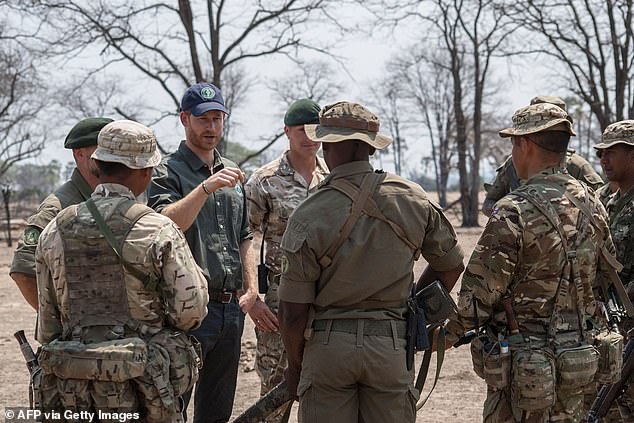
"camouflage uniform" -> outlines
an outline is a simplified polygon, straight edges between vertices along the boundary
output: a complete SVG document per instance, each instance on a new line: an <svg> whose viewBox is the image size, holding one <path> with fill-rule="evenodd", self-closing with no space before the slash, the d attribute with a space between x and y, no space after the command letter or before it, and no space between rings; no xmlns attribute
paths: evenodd
<svg viewBox="0 0 634 423"><path fill-rule="evenodd" d="M613 193L609 183L606 183L606 184L597 190L596 189L596 194L601 203L606 207L611 197L614 193Z"/></svg>
<svg viewBox="0 0 634 423"><path fill-rule="evenodd" d="M302 176L293 169L288 161L288 150L279 158L256 170L245 186L248 204L248 216L252 231L266 239L266 265L269 270L269 287L264 301L275 314L278 309L278 293L281 256L280 243L290 215L300 203L316 190L328 173L327 167L322 158L316 157L317 164L312 180L307 183ZM287 364L283 344L279 333L266 332L256 329L257 340L256 369L261 381L261 395L265 394L284 379L284 370Z"/></svg>
<svg viewBox="0 0 634 423"><path fill-rule="evenodd" d="M517 188L521 184L518 178L510 156L496 171L496 179L490 184L485 185L487 193L482 208L484 214L490 215L495 203L509 193ZM582 157L570 149L566 156L566 169L569 174L575 178L583 182L594 190L599 189L604 183L602 179L594 169L591 164Z"/></svg>
<svg viewBox="0 0 634 423"><path fill-rule="evenodd" d="M530 176L518 190L510 193L497 202L471 257L461 283L457 318L448 324L448 337L451 342L466 331L483 324L486 335L471 343L474 369L487 383L487 395L483 412L483 422L542 422L551 421L580 422L584 413L583 401L584 389L594 379L594 371L583 374L591 380L576 385L564 383L560 374L556 374L555 355L563 348L582 346L596 358L596 351L588 345L593 334L587 331L585 322L594 314L596 306L594 292L600 280L608 280L609 265L597 246L605 246L606 254L614 255L614 247L610 237L605 210L594 195L581 183L556 166ZM516 112L513 119L516 128L499 132L501 136L520 136L549 129L565 122L565 112L549 109L554 106L530 106ZM551 205L561 223L560 227L571 251L576 250L579 274L578 285L567 273L570 269L560 234L542 211L526 198L528 194L541 197L543 202ZM519 329L519 334L511 336L504 305L508 300ZM555 301L561 281L569 281L564 296L559 295L560 312L556 312ZM518 386L534 395L535 405L527 405ZM585 205L592 215L592 219L581 212L568 196ZM509 341L510 354L501 354L500 337ZM498 366L498 372L487 374L482 369L483 360L486 366ZM541 357L539 370L530 367L537 356ZM577 377L577 370L572 370L572 376ZM576 301L578 292L581 307ZM574 133L569 125L568 132Z"/></svg>
<svg viewBox="0 0 634 423"><path fill-rule="evenodd" d="M42 393L44 409L55 408L125 412L140 412L147 422L182 421L179 398L194 383L197 376L196 353L183 332L199 326L206 313L208 294L204 277L195 262L181 231L170 219L136 203L134 194L124 185L109 183L97 186L91 200L113 234L119 249L117 254L102 230L98 228L86 202L62 210L42 232L36 252L36 265L39 306L36 339L44 345L40 361L45 374ZM99 155L104 131L110 127L112 137L102 142L106 146L118 145L122 137L118 130L134 130L139 124L132 126L124 121L107 125L100 135L99 146L92 157L101 160L113 151ZM160 155L145 163L141 153L129 159L143 168L154 166L160 159ZM92 352L88 361L73 353L74 349ZM111 365L115 360L113 350L119 355L119 365ZM125 139L118 148L128 146ZM139 145L147 149L147 142Z"/></svg>
<svg viewBox="0 0 634 423"><path fill-rule="evenodd" d="M610 230L616 251L616 258L624 266L619 276L628 293L630 300L634 300L634 188L625 194L619 190L607 198L606 207L609 217ZM608 126L603 133L602 141L594 146L599 151L619 143L628 144L634 147L634 121L630 120L615 123ZM624 422L634 422L634 378L631 378L628 388L618 399L618 409ZM621 329L624 334L634 326L632 319L626 319ZM611 421L620 421L614 417L615 406L610 411Z"/></svg>

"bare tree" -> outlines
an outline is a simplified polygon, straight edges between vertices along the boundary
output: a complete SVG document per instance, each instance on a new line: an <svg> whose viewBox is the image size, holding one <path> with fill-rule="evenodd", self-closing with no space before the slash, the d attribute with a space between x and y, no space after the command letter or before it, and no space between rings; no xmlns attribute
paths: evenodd
<svg viewBox="0 0 634 423"><path fill-rule="evenodd" d="M407 109L412 110L410 116L411 121L423 127L431 145L431 156L423 156L423 164L430 163L433 168L439 204L444 208L447 204L447 187L451 166L452 158L455 151L455 137L453 103L453 88L451 76L446 68L437 63L445 62L437 56L443 54L443 49L430 49L426 48L420 49L413 48L403 55L392 60L388 67L388 71L394 80L398 82L401 87L400 93L407 102Z"/></svg>
<svg viewBox="0 0 634 423"><path fill-rule="evenodd" d="M12 166L17 163L37 156L44 147L44 135L46 131L37 121L43 108L43 101L46 97L47 91L44 85L40 82L36 71L37 67L28 51L21 48L19 44L15 42L14 36L3 31L4 23L0 23L0 180Z"/></svg>
<svg viewBox="0 0 634 423"><path fill-rule="evenodd" d="M512 2L507 7L508 14L529 32L524 34L523 53L537 53L554 64L548 67L558 74L583 102L587 104L599 123L601 130L614 121L630 118L634 113L634 49L633 4L632 0L613 0L591 1L565 0L555 2L546 0L530 0L521 2Z"/></svg>
<svg viewBox="0 0 634 423"><path fill-rule="evenodd" d="M173 104L172 113L177 113L183 88L199 81L210 81L221 88L233 107L237 107L249 83L243 81L244 71L239 65L250 59L278 54L293 55L300 47L323 51L320 46L306 42L303 37L308 24L320 19L329 19L330 15L326 8L331 0L283 0L272 2L249 0L237 5L224 0L162 2L158 1L103 1L87 2L60 0L15 1L15 7L39 17L51 32L50 42L45 43L49 53L71 58L89 49L100 48L103 62L100 68L107 68L118 62L126 63L168 97Z"/></svg>

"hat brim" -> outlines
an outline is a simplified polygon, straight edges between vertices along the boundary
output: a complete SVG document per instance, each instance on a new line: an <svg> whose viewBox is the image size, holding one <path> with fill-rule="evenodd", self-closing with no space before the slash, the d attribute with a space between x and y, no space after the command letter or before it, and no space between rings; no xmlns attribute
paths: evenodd
<svg viewBox="0 0 634 423"><path fill-rule="evenodd" d="M506 138L516 136L527 135L548 130L548 129L563 123L566 125L567 132L569 132L571 136L576 136L576 134L570 123L567 119L561 118L559 119L555 119L538 126L532 127L529 129L523 129L507 128L499 131L499 137Z"/></svg>
<svg viewBox="0 0 634 423"><path fill-rule="evenodd" d="M393 142L391 138L383 134L376 132L371 132L348 128L336 127L326 127L316 124L308 124L304 126L306 134L311 141L318 142L335 143L350 140L360 140L370 145L378 150L382 150L388 146Z"/></svg>
<svg viewBox="0 0 634 423"><path fill-rule="evenodd" d="M204 102L192 107L189 111L195 116L200 116L205 113L212 110L218 110L223 112L229 116L229 110L221 104L217 102Z"/></svg>
<svg viewBox="0 0 634 423"><path fill-rule="evenodd" d="M634 144L625 140L611 140L613 141L597 143L593 147L594 149L599 150L606 149L614 146L618 144L626 144L630 146L634 146Z"/></svg>
<svg viewBox="0 0 634 423"><path fill-rule="evenodd" d="M161 155L157 148L151 156L144 155L128 156L124 156L120 154L115 154L98 146L91 156L91 158L105 162L120 163L131 169L143 169L157 166L161 160Z"/></svg>

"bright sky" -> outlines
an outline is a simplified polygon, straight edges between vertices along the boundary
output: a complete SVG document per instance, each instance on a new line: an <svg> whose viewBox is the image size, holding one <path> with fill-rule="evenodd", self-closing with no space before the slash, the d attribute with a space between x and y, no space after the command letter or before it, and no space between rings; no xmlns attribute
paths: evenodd
<svg viewBox="0 0 634 423"><path fill-rule="evenodd" d="M341 75L346 78L345 89L337 98L328 99L332 102L342 100L356 101L363 104L368 102L367 94L384 74L384 64L398 49L405 48L409 43L405 38L412 32L399 28L388 35L378 34L371 36L360 34L353 38L349 37L332 50L337 54L345 58L348 69L355 80L350 80L341 70ZM250 92L244 107L233 111L231 117L234 127L233 139L253 149L258 149L265 144L261 139L272 135L281 128L284 109L263 85L259 84ZM533 69L521 79L516 68L510 75L506 62L500 62L495 69L496 77L505 80L506 94L500 107L508 111L509 121L512 113L516 108L526 105L533 96L546 93L544 79ZM248 74L262 81L272 77L277 78L292 71L292 64L289 60L277 56L246 61ZM49 145L43 154L36 161L44 164L54 158L64 163L73 160L69 150L62 149L63 140L73 123L66 123L55 128L51 136ZM153 128L161 144L168 148L174 149L184 134L177 117L168 117ZM429 154L430 146L419 133L407 133L405 137L409 145L405 167L411 169L419 167L421 155ZM150 90L143 90L137 100L156 106L156 99ZM286 139L280 139L271 149L276 153L281 152L286 146ZM393 170L388 158L381 165L387 170ZM174 107L171 103L167 107ZM143 80L139 79L141 85Z"/></svg>

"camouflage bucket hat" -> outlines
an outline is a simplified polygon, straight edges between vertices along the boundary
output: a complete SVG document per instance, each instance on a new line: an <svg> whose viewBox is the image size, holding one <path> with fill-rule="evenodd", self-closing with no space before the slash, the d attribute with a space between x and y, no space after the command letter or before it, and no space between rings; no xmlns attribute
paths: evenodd
<svg viewBox="0 0 634 423"><path fill-rule="evenodd" d="M157 148L157 143L155 135L151 129L137 122L128 120L119 120L106 125L100 132L98 136L98 146L91 158L102 161L120 163L132 169L142 169L158 165L161 159L161 155Z"/></svg>
<svg viewBox="0 0 634 423"><path fill-rule="evenodd" d="M518 109L512 117L513 127L504 129L498 132L500 137L506 137L526 135L546 131L560 131L567 132L571 135L575 136L576 134L573 129L567 113L559 107L549 103L539 103Z"/></svg>
<svg viewBox="0 0 634 423"><path fill-rule="evenodd" d="M606 149L618 144L626 144L634 146L634 120L624 120L608 125L602 135L602 141L593 146L596 149Z"/></svg>
<svg viewBox="0 0 634 423"><path fill-rule="evenodd" d="M533 97L530 102L530 105L545 103L553 104L559 107L565 111L567 111L567 106L564 100L559 97L555 96L539 95L540 96Z"/></svg>
<svg viewBox="0 0 634 423"><path fill-rule="evenodd" d="M380 122L377 116L376 116L360 104L348 102L339 102L325 107L319 112L319 124L308 124L304 126L308 138L316 142L334 143L349 140L360 140L379 150L383 149L392 143L392 139L385 135L379 133Z"/></svg>

